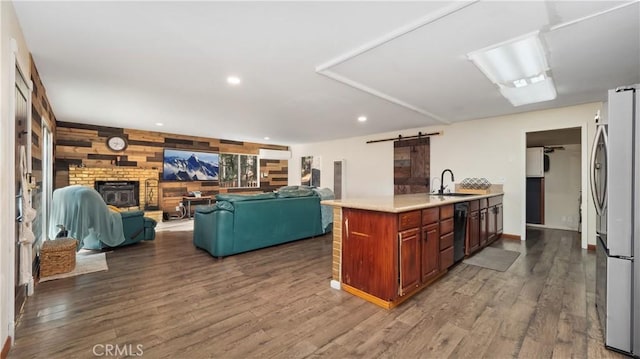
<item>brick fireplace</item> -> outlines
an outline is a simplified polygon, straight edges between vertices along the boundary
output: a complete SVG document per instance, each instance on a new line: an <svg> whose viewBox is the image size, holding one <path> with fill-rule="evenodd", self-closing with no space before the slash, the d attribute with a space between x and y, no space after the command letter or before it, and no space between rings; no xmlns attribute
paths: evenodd
<svg viewBox="0 0 640 359"><path fill-rule="evenodd" d="M148 192L146 186L146 181L150 179L158 180L158 170L126 167L98 168L85 167L69 167L69 185L81 185L94 188L100 192L97 187L98 184L110 183L108 190L111 192L109 196L122 204L113 204L120 207L138 207L143 210L148 200L147 196L155 196L149 201L157 203L157 197L159 194L156 188ZM139 187L137 194L137 205L124 205L125 201L129 203L134 202L131 198L125 199L126 194L116 194L113 185L118 182L122 183L129 182L137 182Z"/></svg>

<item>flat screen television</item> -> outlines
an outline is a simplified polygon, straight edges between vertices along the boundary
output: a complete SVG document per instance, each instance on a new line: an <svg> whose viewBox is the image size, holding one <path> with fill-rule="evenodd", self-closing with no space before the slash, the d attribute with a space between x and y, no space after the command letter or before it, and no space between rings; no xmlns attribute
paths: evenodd
<svg viewBox="0 0 640 359"><path fill-rule="evenodd" d="M218 181L219 169L219 153L200 152L185 150L165 149L163 156L163 180L170 181Z"/></svg>

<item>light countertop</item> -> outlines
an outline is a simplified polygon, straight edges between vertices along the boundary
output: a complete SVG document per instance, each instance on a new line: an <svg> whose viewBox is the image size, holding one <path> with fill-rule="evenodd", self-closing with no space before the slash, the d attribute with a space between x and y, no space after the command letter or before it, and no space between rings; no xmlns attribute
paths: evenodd
<svg viewBox="0 0 640 359"><path fill-rule="evenodd" d="M323 200L320 204L340 207L369 210L384 212L397 213L462 202L503 195L503 192L494 193L479 195L457 196L450 196L424 193L418 194L410 194L390 196L352 198L337 200Z"/></svg>

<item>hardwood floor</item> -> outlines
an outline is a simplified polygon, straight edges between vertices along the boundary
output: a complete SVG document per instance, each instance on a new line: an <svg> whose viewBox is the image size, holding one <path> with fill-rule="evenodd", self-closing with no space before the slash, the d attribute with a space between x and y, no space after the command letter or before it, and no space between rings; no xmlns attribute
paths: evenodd
<svg viewBox="0 0 640 359"><path fill-rule="evenodd" d="M323 357L338 358L364 357L399 358L511 358L614 358L623 356L605 349L595 309L595 255L580 248L580 241L576 233L556 230L531 229L526 242L498 240L493 246L522 252L507 272L500 272L460 263L437 282L397 308L388 311L341 291L330 289L332 243L330 235L291 243L217 260L192 245L190 232L158 232L157 240L107 252L109 271L42 283L36 286L36 295L28 299L16 333L16 341L9 358L91 358L104 355L109 345L118 346L118 356L135 353L148 358L281 358Z"/></svg>

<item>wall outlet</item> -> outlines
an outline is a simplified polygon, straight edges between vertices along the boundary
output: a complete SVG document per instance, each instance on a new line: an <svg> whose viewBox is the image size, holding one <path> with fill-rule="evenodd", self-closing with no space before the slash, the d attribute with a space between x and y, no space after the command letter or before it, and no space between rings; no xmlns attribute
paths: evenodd
<svg viewBox="0 0 640 359"><path fill-rule="evenodd" d="M180 206L176 206L175 209L176 211L180 211L181 206L180 208Z"/></svg>

